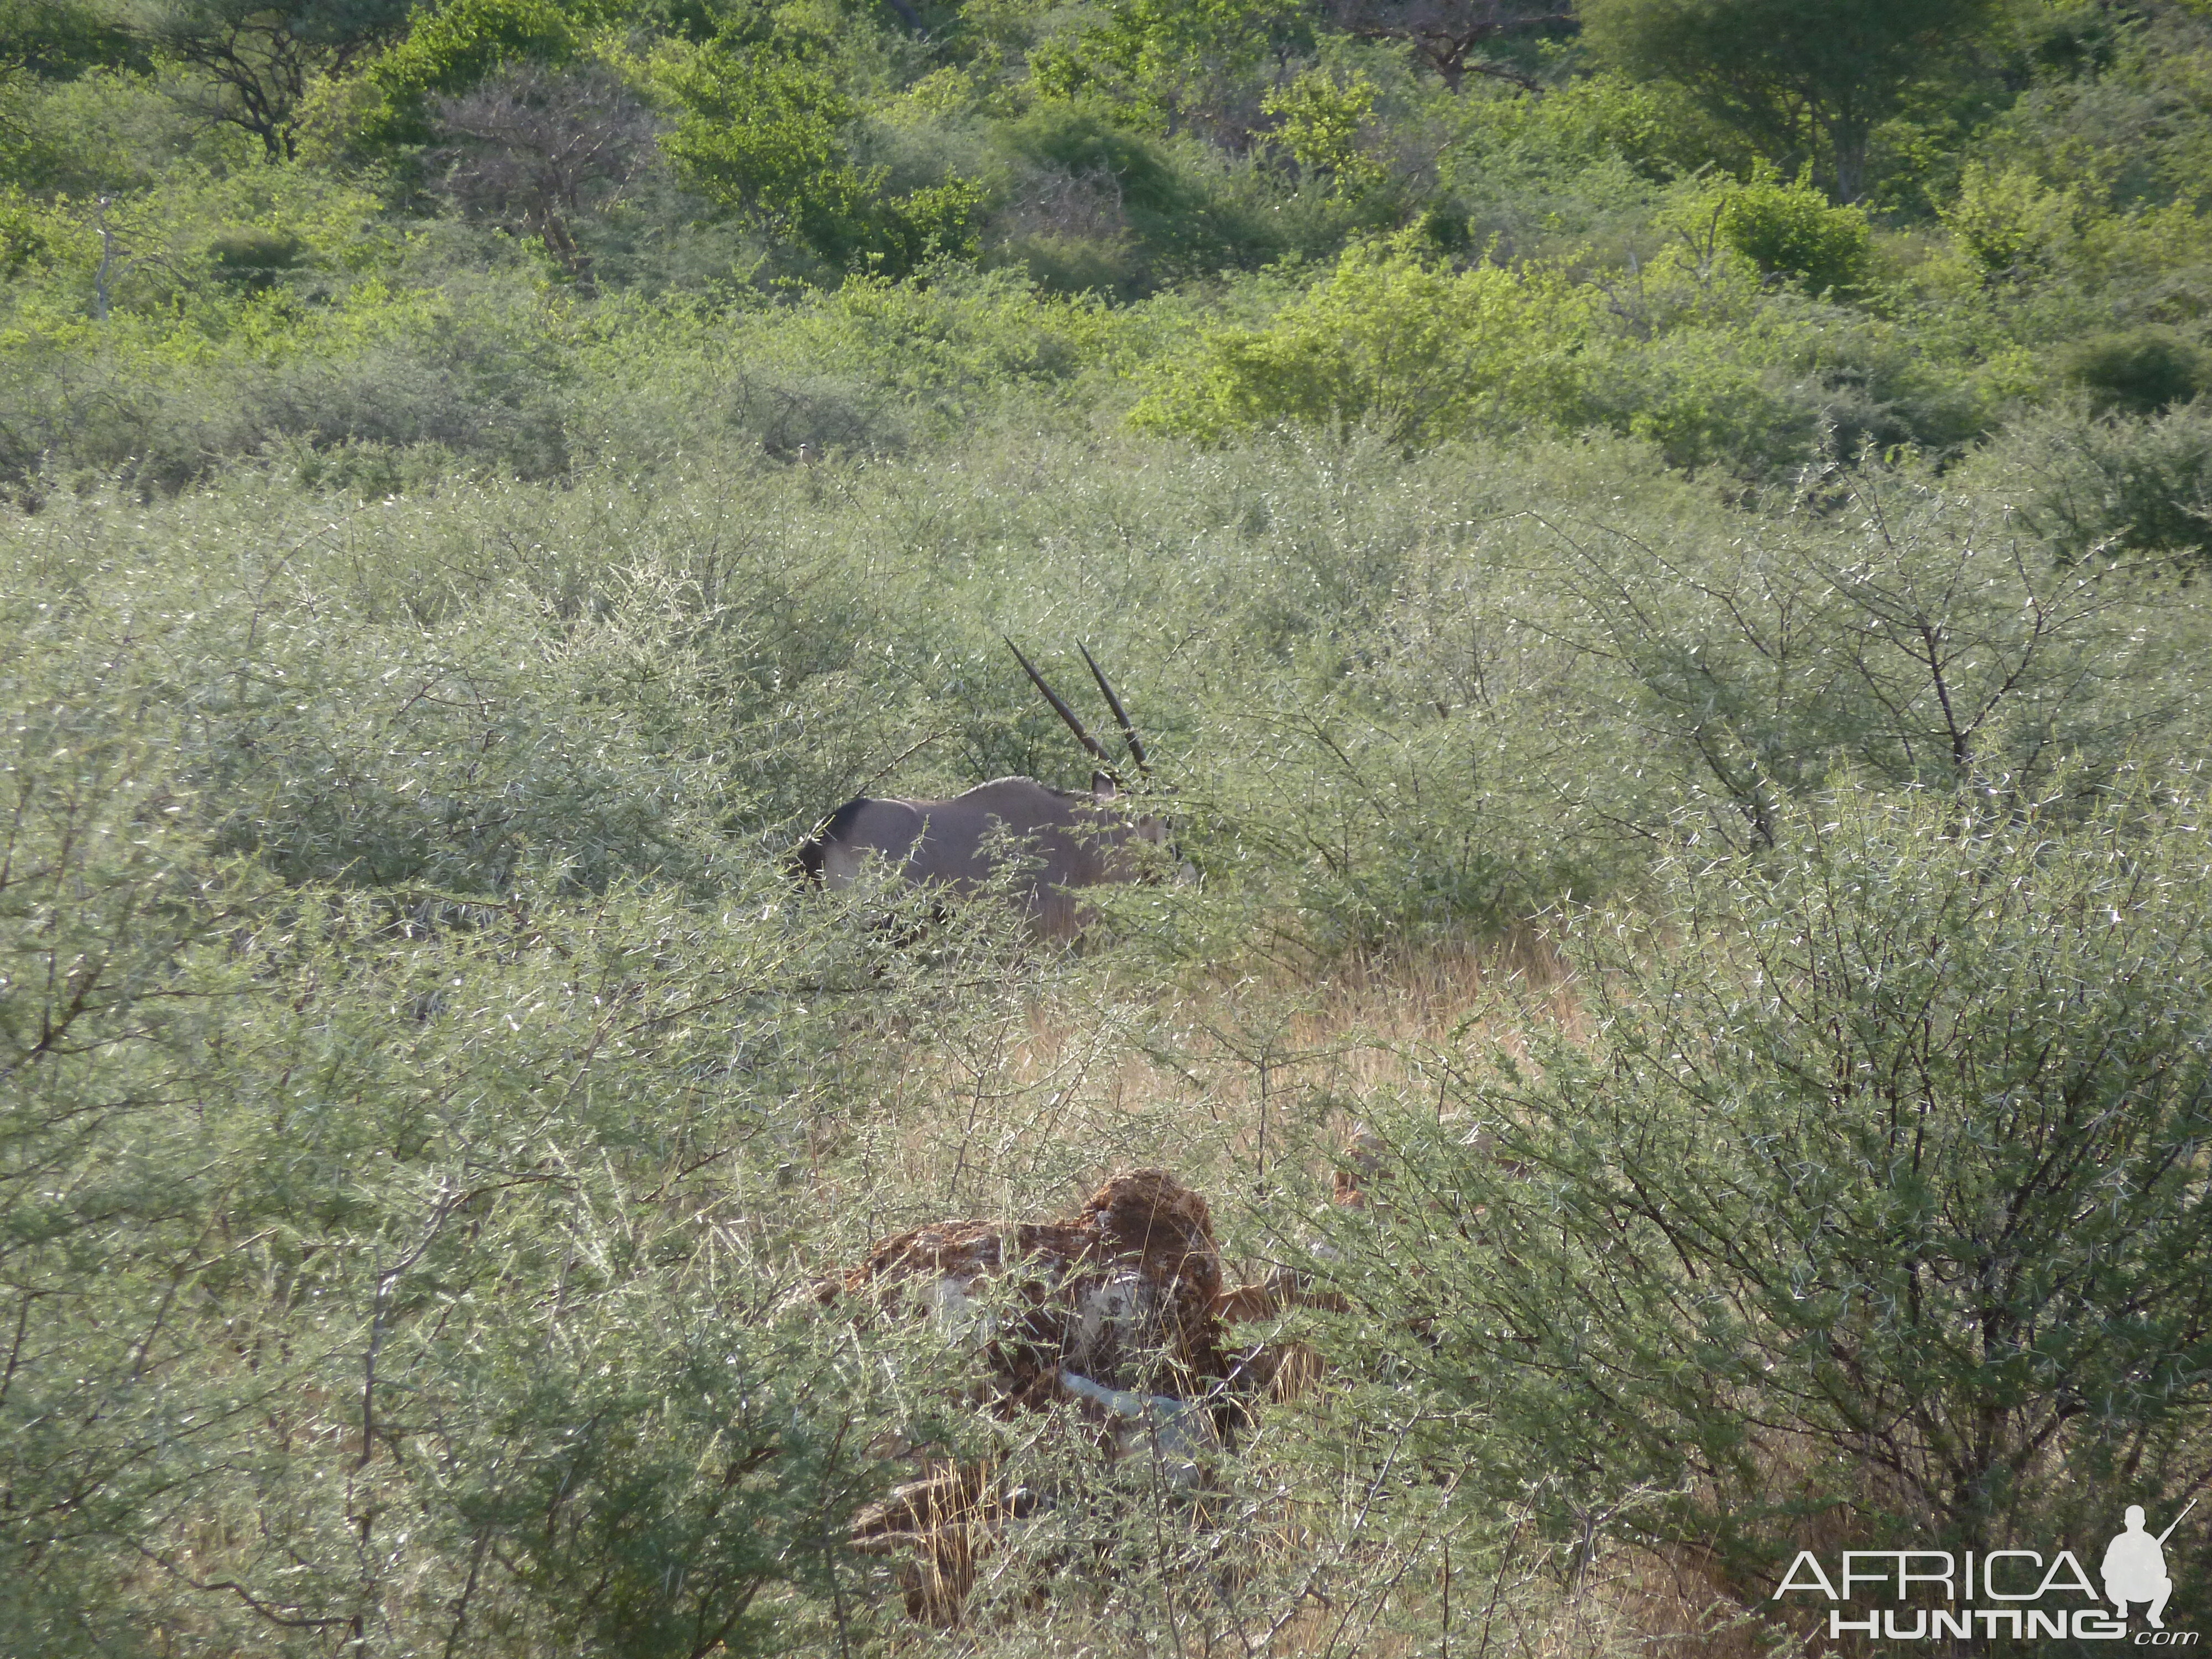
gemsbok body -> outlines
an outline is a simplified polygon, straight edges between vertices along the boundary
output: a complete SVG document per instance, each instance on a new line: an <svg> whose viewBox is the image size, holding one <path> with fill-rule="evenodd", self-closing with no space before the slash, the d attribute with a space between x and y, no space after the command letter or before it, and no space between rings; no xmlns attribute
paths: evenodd
<svg viewBox="0 0 2212 1659"><path fill-rule="evenodd" d="M908 883L969 896L992 885L1009 857L1016 866L1007 883L1037 937L1071 939L1083 924L1080 889L1144 878L1158 872L1162 860L1145 851L1167 843L1164 819L1128 811L1104 750L1016 648L1022 666L1102 766L1088 791L1063 791L1021 776L1000 778L945 799L856 798L839 807L793 854L799 874L834 889L850 886L871 857L879 857ZM1112 688L1085 650L1084 655L1125 733L1140 772L1149 769L1143 746Z"/></svg>

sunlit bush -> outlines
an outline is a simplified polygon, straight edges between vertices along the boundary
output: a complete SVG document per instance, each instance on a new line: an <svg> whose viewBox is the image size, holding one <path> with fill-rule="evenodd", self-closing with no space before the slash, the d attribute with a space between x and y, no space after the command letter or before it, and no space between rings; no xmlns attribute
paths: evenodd
<svg viewBox="0 0 2212 1659"><path fill-rule="evenodd" d="M1292 422L1340 433L1370 422L1394 443L1415 447L1454 435L1574 427L1580 401L1575 356L1589 329L1588 301L1558 276L1486 266L1455 273L1411 240L1354 247L1331 274L1261 330L1224 330L1206 339L1194 358L1171 364L1133 416L1139 426L1212 439Z"/></svg>

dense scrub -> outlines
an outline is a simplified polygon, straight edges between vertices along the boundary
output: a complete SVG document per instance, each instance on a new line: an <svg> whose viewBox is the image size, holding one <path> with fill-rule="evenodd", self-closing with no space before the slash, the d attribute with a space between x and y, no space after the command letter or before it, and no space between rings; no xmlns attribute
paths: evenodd
<svg viewBox="0 0 2212 1659"><path fill-rule="evenodd" d="M2212 1481L2205 1291L2206 530L2211 509L2212 20L2185 3L1873 5L1834 39L1801 0L1462 3L574 5L514 0L293 9L0 7L0 1650L24 1654L1574 1651L1796 1640L1824 1608L1771 1599L1800 1548L2100 1549L2130 1502L2162 1526ZM1056 1215L1117 1168L1165 1166L1207 1196L1231 1265L1309 1283L1283 1327L1333 1368L1322 1390L1256 1406L1195 1493L1104 1457L1074 1421L975 1411L970 1326L828 1311L805 1288L884 1237L939 1218ZM1084 642L1127 693L1193 884L1111 890L1077 951L1039 951L1002 907L794 888L787 849L854 793L942 794L1012 772L1077 786L1091 769L1001 641L1077 685ZM848 1547L854 1516L917 1469L949 1461L1026 1494L951 1632L909 1619L895 1566ZM2179 1627L2202 1618L2212 1558L2193 1522L2168 1540Z"/></svg>
<svg viewBox="0 0 2212 1659"><path fill-rule="evenodd" d="M1639 894L1654 848L1701 860L1747 856L1753 896L1803 860L1870 856L1814 802L1904 789L1939 803L1892 924L1910 932L1990 877L1948 868L1989 833L2171 861L2192 830L2130 851L2132 815L2185 810L2144 759L2199 744L2197 591L2150 560L2069 560L1983 494L1908 471L1819 477L1781 501L1726 504L1619 445L1502 453L1272 445L1203 453L1121 437L933 447L927 461L697 473L647 489L458 483L362 504L258 473L166 501L63 493L11 525L9 1255L15 1618L95 1648L176 1626L213 1645L376 1628L380 1641L739 1646L896 1607L837 1580L842 1520L891 1477L854 1449L893 1432L970 1444L921 1380L957 1358L892 1333L894 1369L847 1350L819 1319L774 1311L796 1282L913 1219L979 1206L1043 1205L1107 1163L1159 1162L1227 1182L1237 1247L1297 1253L1307 1141L1424 1093L1425 1052L1296 1028L1346 959L1495 927L1570 896ZM1070 779L1082 758L1006 660L996 636L1089 641L1132 691L1205 889L1134 890L1081 957L1021 967L990 931L902 954L846 905L795 898L780 858L826 804L884 775L921 791L1014 769ZM1231 1480L1293 1480L1351 1424L1276 1426ZM1659 889L1656 926L1717 929L1695 960L1726 1006L1735 924ZM1296 1549L1260 1561L1212 1618L1272 1620L1302 1571ZM1488 1458L1571 1455L1526 1418L1452 1410ZM1179 1573L1146 1533L1125 1571L1146 1617L1172 1616ZM2186 950L2190 866L2158 874L2150 945ZM1273 959L1263 980L1217 1004L1205 964ZM1473 1194L1514 1163L1443 1161L1422 1178ZM2125 980L2201 1006L2193 969L2134 968ZM2186 1485L2192 1406L2172 1403L2158 1446ZM1707 1121L1708 1104L1622 1105L1647 1131ZM1495 1492L1440 1533L1480 1559ZM2196 1261L2193 1199L2172 1213L2160 1261ZM1443 1076L1511 1119L1514 1100L1452 1060ZM1389 1399L1431 1359L1367 1375ZM1884 1002L1863 1011L1876 1032L1921 1029ZM1364 1051L1367 1082L1318 1083Z"/></svg>

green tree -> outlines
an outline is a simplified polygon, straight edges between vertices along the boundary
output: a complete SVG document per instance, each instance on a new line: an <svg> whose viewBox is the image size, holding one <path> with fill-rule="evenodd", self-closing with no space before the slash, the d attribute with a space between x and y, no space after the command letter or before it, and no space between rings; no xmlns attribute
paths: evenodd
<svg viewBox="0 0 2212 1659"><path fill-rule="evenodd" d="M1693 238L1710 237L1751 259L1765 276L1792 277L1813 293L1853 289L1864 276L1871 252L1872 234L1865 213L1855 206L1832 206L1811 180L1809 166L1794 183L1784 182L1769 163L1755 163L1747 182L1730 183L1699 198L1680 218Z"/></svg>
<svg viewBox="0 0 2212 1659"><path fill-rule="evenodd" d="M1372 125L1377 88L1363 74L1355 74L1341 83L1329 72L1316 70L1304 74L1262 98L1262 111L1276 118L1275 137L1304 170L1327 174L1336 194L1356 195L1383 181L1388 171L1362 144L1362 137Z"/></svg>
<svg viewBox="0 0 2212 1659"><path fill-rule="evenodd" d="M1984 21L1992 0L1857 0L1842 6L1826 0L1581 0L1585 35L1601 58L1638 77L1674 81L1712 114L1739 131L1790 172L1810 160L1823 167L1834 199L1848 204L1866 193L1869 148L1875 126L1901 106L1909 87L1928 74L1932 62Z"/></svg>
<svg viewBox="0 0 2212 1659"><path fill-rule="evenodd" d="M211 122L238 126L259 139L271 161L294 158L301 102L317 76L342 75L397 36L405 24L407 0L179 0L155 15L147 33L156 51L197 73L177 90L180 101Z"/></svg>
<svg viewBox="0 0 2212 1659"><path fill-rule="evenodd" d="M1250 82L1285 52L1310 45L1310 22L1292 0L1118 0L1102 23L1046 43L1030 55L1030 77L1039 89L1056 98L1099 92L1125 105L1123 114L1152 123L1194 127L1240 144L1248 135Z"/></svg>
<svg viewBox="0 0 2212 1659"><path fill-rule="evenodd" d="M668 155L696 189L757 225L796 241L839 268L872 268L884 275L904 275L935 252L960 252L973 241L970 224L984 200L981 186L958 178L893 197L884 189L888 169L859 166L849 153L846 133L860 112L828 64L804 46L726 36L696 48L672 50L654 64L653 82L678 106L677 128L662 141Z"/></svg>
<svg viewBox="0 0 2212 1659"><path fill-rule="evenodd" d="M2087 213L2075 191L2048 189L2027 169L2014 166L1996 171L1976 161L1965 167L1957 197L1938 212L1964 264L1986 286L2049 277L2079 246Z"/></svg>
<svg viewBox="0 0 2212 1659"><path fill-rule="evenodd" d="M565 7L552 0L448 0L415 15L405 38L368 65L364 78L378 96L363 123L367 139L388 145L427 143L434 137L428 104L432 97L467 93L508 65L565 66L579 55L595 15L589 8Z"/></svg>
<svg viewBox="0 0 2212 1659"><path fill-rule="evenodd" d="M68 80L98 64L134 61L141 57L140 48L125 28L94 8L64 0L0 0L0 88L21 78L51 81Z"/></svg>

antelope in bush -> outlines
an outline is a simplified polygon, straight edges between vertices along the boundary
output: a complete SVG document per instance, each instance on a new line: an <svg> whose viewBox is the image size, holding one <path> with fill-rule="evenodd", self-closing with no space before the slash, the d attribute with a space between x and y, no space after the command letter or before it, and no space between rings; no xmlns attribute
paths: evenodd
<svg viewBox="0 0 2212 1659"><path fill-rule="evenodd" d="M1029 866L1016 875L1014 890L1034 935L1049 939L1072 939L1083 921L1076 890L1097 884L1146 878L1159 867L1144 849L1166 846L1167 825L1159 817L1127 811L1110 755L1010 639L1006 643L1024 672L1098 764L1089 791L1062 791L1021 775L999 778L947 799L854 798L836 810L794 853L801 878L839 889L851 884L871 854L882 857L908 883L970 894L991 884L1005 852L1012 851ZM1139 776L1149 777L1151 767L1141 740L1113 687L1085 647L1078 646L1123 734Z"/></svg>

